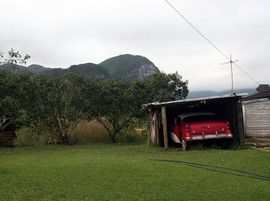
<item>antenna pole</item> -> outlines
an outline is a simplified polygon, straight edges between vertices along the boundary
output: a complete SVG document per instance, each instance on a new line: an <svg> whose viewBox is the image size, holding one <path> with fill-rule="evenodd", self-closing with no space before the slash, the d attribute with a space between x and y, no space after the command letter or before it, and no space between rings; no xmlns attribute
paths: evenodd
<svg viewBox="0 0 270 201"><path fill-rule="evenodd" d="M231 94L235 93L234 92L234 88L233 79L233 66L232 68L233 63L231 54L230 53L230 58L231 72L231 85L232 89L231 90Z"/></svg>
<svg viewBox="0 0 270 201"><path fill-rule="evenodd" d="M237 60L233 61L232 58L231 53L230 56L230 61L225 63L220 64L222 65L226 64L230 64L231 70L231 95L235 94L234 93L234 86L233 71L233 64L239 60Z"/></svg>

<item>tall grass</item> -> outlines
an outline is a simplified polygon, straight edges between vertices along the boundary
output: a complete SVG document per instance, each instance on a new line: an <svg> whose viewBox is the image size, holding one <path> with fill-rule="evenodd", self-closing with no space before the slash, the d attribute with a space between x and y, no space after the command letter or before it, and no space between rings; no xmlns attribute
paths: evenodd
<svg viewBox="0 0 270 201"><path fill-rule="evenodd" d="M89 122L87 121L83 121L79 123L72 133L71 138L72 142L73 140L75 144L79 144L96 143L100 143L100 142L104 143L109 142L111 141L106 130L100 123L93 121Z"/></svg>
<svg viewBox="0 0 270 201"><path fill-rule="evenodd" d="M95 121L81 121L72 132L70 138L70 144L79 144L100 143L111 143L111 140L105 128L99 123ZM53 135L49 132L39 133L35 133L32 129L28 128L23 128L17 132L17 138L15 141L15 146L27 146L42 145L55 144L55 139ZM134 129L127 129L123 130L117 138L118 143L142 143L146 142L148 135L146 129L140 128Z"/></svg>
<svg viewBox="0 0 270 201"><path fill-rule="evenodd" d="M31 128L23 128L16 132L17 139L16 137L15 144L15 146L29 146L40 145L44 145L53 144L54 142L54 138L52 134L48 132L38 133L34 132Z"/></svg>

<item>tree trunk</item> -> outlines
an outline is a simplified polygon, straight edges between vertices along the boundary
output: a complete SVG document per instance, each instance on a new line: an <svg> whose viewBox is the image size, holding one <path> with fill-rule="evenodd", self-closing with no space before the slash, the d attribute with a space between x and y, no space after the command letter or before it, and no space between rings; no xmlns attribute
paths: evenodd
<svg viewBox="0 0 270 201"><path fill-rule="evenodd" d="M116 143L116 135L117 133L116 134L113 128L111 130L107 124L106 126L106 123L101 120L103 119L99 118L96 118L97 121L107 130L108 134L111 139L113 143Z"/></svg>
<svg viewBox="0 0 270 201"><path fill-rule="evenodd" d="M116 135L114 134L115 135L110 135L111 137L112 142L115 144L117 142L116 139Z"/></svg>
<svg viewBox="0 0 270 201"><path fill-rule="evenodd" d="M68 145L69 143L69 135L66 133L65 133L59 137L61 138L60 141L61 139L61 144L63 144Z"/></svg>

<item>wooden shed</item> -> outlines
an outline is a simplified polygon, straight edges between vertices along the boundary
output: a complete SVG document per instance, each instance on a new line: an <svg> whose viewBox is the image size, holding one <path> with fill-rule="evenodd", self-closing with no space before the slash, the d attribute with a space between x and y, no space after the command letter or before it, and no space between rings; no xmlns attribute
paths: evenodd
<svg viewBox="0 0 270 201"><path fill-rule="evenodd" d="M266 91L264 92L260 92L253 95L247 97L243 99L243 103L244 123L245 127L246 137L250 139L266 138L270 139L270 91Z"/></svg>
<svg viewBox="0 0 270 201"><path fill-rule="evenodd" d="M211 97L195 99L191 99L181 100L166 102L156 102L147 104L150 123L150 133L152 142L158 146L162 146L166 149L173 144L169 134L170 130L170 126L173 125L174 118L178 115L182 113L195 112L210 112L214 113L218 115L223 119L229 121L232 128L234 138L238 143L243 144L245 139L243 118L242 105L242 96L234 96L226 95L228 96Z"/></svg>

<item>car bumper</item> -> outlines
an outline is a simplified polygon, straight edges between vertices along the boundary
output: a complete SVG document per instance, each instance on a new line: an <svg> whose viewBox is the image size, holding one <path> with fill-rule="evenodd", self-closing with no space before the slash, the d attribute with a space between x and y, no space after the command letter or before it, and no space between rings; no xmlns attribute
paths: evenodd
<svg viewBox="0 0 270 201"><path fill-rule="evenodd" d="M186 137L186 141L202 140L213 139L228 138L233 138L233 135L231 134L210 134L208 135L200 135L196 136Z"/></svg>

